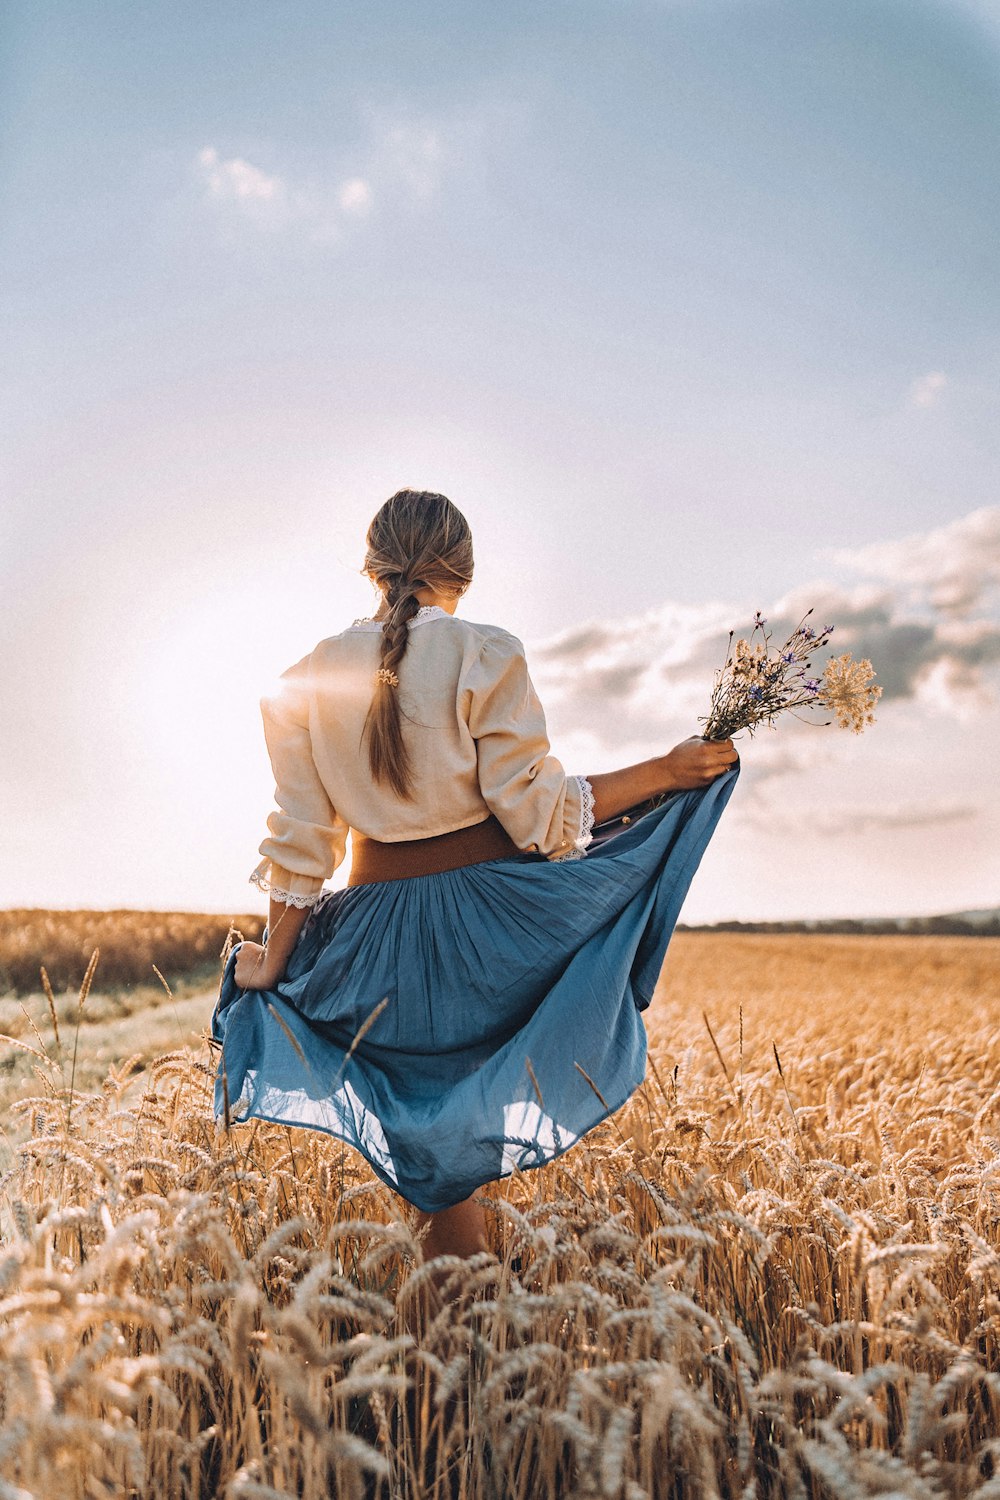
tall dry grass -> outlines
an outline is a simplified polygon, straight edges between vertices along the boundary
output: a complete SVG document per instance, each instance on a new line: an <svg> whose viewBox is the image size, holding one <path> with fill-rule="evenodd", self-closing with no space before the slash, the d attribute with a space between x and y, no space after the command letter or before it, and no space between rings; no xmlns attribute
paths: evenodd
<svg viewBox="0 0 1000 1500"><path fill-rule="evenodd" d="M217 963L230 921L224 917L202 913L28 909L0 910L0 995L24 995L40 991L39 967L44 966L55 992L79 988L94 948L101 950L101 986L113 988L155 983L154 963L173 985L180 978L200 970L209 977ZM250 915L231 919L248 939L259 940L265 918Z"/></svg>
<svg viewBox="0 0 1000 1500"><path fill-rule="evenodd" d="M162 1057L136 1082L124 1062L93 1097L70 1096L64 1062L40 1063L36 1096L19 1104L32 1133L3 1184L4 1225L0 1259L0 1497L184 1497L457 1496L477 1500L546 1500L550 1497L924 1497L1000 1497L1000 1049L992 1004L1000 945L986 940L750 938L678 935L652 1012L649 1080L624 1110L552 1166L486 1189L494 1255L426 1268L401 1203L371 1178L362 1160L321 1135L257 1123L216 1134L209 1106L213 1060L207 1048ZM431 1271L452 1278L444 1305L434 1303Z"/></svg>

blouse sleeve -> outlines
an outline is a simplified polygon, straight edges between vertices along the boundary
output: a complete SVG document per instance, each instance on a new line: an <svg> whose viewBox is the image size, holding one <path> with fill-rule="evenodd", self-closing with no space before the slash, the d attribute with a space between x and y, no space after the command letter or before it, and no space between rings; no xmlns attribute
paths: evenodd
<svg viewBox="0 0 1000 1500"><path fill-rule="evenodd" d="M593 794L585 777L567 776L559 760L551 754L542 707L528 673L522 644L512 636L500 634L488 638L466 677L468 725L477 746L478 776L484 801L521 850L536 849L550 859L579 858L590 841L593 818Z"/></svg>
<svg viewBox="0 0 1000 1500"><path fill-rule="evenodd" d="M309 723L310 655L282 674L277 692L262 697L260 704L267 747L275 779L276 808L267 819L269 834L258 847L264 857L249 879L277 900L296 907L312 906L319 897L323 884L345 858L348 827L333 807L313 760Z"/></svg>

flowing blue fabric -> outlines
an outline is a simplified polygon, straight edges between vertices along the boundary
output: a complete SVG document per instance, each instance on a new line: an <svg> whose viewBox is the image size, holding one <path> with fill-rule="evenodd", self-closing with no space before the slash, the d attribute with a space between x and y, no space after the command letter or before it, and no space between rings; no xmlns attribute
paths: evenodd
<svg viewBox="0 0 1000 1500"><path fill-rule="evenodd" d="M553 1160L624 1103L644 1079L647 1033L640 1013L649 1005L681 904L738 776L738 764L703 790L677 793L589 849L586 858L553 863L535 855L518 855L450 871L326 892L309 912L280 984L273 991L241 991L233 981L237 950L227 959L211 1033L223 1045L215 1087L215 1116L223 1117L225 1090L234 1120L255 1117L323 1130L359 1149L378 1176L420 1209L433 1212L459 1202L485 1183Z"/></svg>

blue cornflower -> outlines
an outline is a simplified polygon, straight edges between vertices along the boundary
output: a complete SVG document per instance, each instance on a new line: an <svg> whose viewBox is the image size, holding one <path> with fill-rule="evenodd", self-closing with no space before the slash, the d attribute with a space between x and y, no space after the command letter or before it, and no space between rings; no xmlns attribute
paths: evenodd
<svg viewBox="0 0 1000 1500"><path fill-rule="evenodd" d="M807 679L804 683L804 687L810 692L815 693L819 691L821 685L820 680L812 678L814 679Z"/></svg>
<svg viewBox="0 0 1000 1500"><path fill-rule="evenodd" d="M794 662L796 658L794 651L790 651L783 654L781 660L787 664Z"/></svg>
<svg viewBox="0 0 1000 1500"><path fill-rule="evenodd" d="M753 701L759 701L763 695L762 689L757 685L751 685L748 690L748 696Z"/></svg>

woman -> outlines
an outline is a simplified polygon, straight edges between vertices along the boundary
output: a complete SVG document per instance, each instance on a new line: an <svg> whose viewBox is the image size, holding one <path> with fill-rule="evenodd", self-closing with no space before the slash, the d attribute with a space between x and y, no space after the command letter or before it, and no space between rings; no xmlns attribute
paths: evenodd
<svg viewBox="0 0 1000 1500"><path fill-rule="evenodd" d="M688 739L663 756L602 776L568 776L552 754L520 642L502 629L457 619L456 607L473 576L472 540L465 517L441 494L402 490L385 503L370 525L364 570L383 595L377 614L328 639L282 675L280 691L261 702L278 803L251 880L271 894L265 944L241 943L228 959L212 1024L222 1050L216 1089L216 1115L268 1118L325 1130L362 1150L375 1172L421 1211L425 1256L474 1253L486 1247L483 1210L471 1195L484 1183L551 1160L624 1102L644 1078L646 1037L642 1022L683 897L736 779L738 758L731 743ZM353 858L347 890L323 893L323 883L344 859L350 830Z"/></svg>

